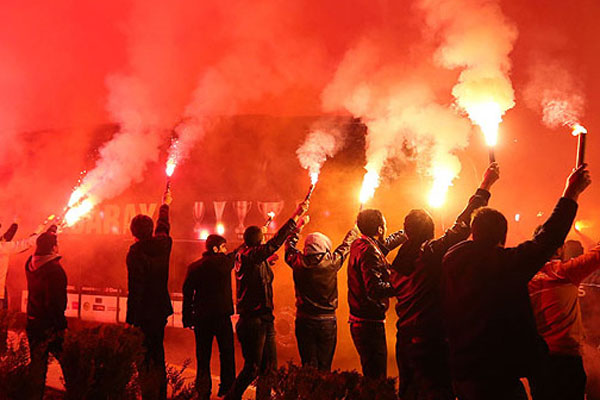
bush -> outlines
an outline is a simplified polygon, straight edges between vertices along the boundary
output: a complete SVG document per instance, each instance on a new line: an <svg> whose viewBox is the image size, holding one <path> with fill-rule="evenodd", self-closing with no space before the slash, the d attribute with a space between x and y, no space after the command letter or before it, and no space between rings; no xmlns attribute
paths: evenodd
<svg viewBox="0 0 600 400"><path fill-rule="evenodd" d="M135 378L136 372L135 364L143 358L143 338L141 333L138 329L126 327L119 325L99 325L91 328L67 329L63 350L60 359L66 391L66 399L91 400L136 399L139 389Z"/></svg>
<svg viewBox="0 0 600 400"><path fill-rule="evenodd" d="M12 326L15 321L15 314L1 309L0 315L0 392L5 399L22 399L27 395L31 386L31 381L29 377L29 350L26 337L23 335L15 336L8 338L8 329Z"/></svg>
<svg viewBox="0 0 600 400"><path fill-rule="evenodd" d="M374 380L364 377L355 371L345 371L321 372L314 368L297 366L290 362L278 370L274 388L275 400L305 400L318 398L324 400L344 399L349 400L396 400L397 396L394 379L388 379Z"/></svg>
<svg viewBox="0 0 600 400"><path fill-rule="evenodd" d="M166 369L167 377L167 383L171 390L170 400L191 400L196 398L196 391L194 381L188 383L186 382L187 378L183 377L185 372L190 363L190 359L186 359L182 367L178 369L170 364Z"/></svg>

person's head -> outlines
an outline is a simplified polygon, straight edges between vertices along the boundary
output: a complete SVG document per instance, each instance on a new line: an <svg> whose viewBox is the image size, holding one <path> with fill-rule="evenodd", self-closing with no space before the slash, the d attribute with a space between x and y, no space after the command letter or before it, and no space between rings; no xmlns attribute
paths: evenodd
<svg viewBox="0 0 600 400"><path fill-rule="evenodd" d="M563 247L562 261L567 261L571 259L579 256L584 253L584 249L580 241L576 240L569 240L564 243Z"/></svg>
<svg viewBox="0 0 600 400"><path fill-rule="evenodd" d="M57 227L53 224L47 231L40 234L36 240L36 244L35 255L38 256L49 255L58 253L58 244L56 232L57 232Z"/></svg>
<svg viewBox="0 0 600 400"><path fill-rule="evenodd" d="M360 212L357 218L357 225L361 233L367 236L382 240L384 238L386 233L387 226L386 225L386 221L381 211L374 209L368 209Z"/></svg>
<svg viewBox="0 0 600 400"><path fill-rule="evenodd" d="M227 253L226 242L226 238L216 234L212 234L207 237L205 245L207 251L215 254L220 253Z"/></svg>
<svg viewBox="0 0 600 400"><path fill-rule="evenodd" d="M257 226L248 226L244 232L244 242L247 246L251 247L260 245L263 241L264 235L261 228Z"/></svg>
<svg viewBox="0 0 600 400"><path fill-rule="evenodd" d="M332 243L329 237L319 232L314 232L307 235L304 242L304 256L315 255L320 254L331 253L332 247Z"/></svg>
<svg viewBox="0 0 600 400"><path fill-rule="evenodd" d="M130 229L132 234L136 239L141 240L148 239L152 237L154 226L152 219L148 215L139 214L133 218L130 225Z"/></svg>
<svg viewBox="0 0 600 400"><path fill-rule="evenodd" d="M429 213L422 209L412 209L406 216L404 220L404 230L409 240L421 242L433 239L435 227L433 219Z"/></svg>
<svg viewBox="0 0 600 400"><path fill-rule="evenodd" d="M472 232L474 241L488 246L504 246L506 242L507 232L507 221L502 213L492 208L485 207L476 211L472 223Z"/></svg>

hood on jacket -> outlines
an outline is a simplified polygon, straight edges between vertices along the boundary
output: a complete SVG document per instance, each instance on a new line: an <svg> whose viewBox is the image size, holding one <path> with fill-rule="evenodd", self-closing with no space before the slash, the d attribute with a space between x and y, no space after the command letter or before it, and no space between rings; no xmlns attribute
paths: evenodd
<svg viewBox="0 0 600 400"><path fill-rule="evenodd" d="M330 239L325 235L319 232L315 232L307 235L305 239L304 248L304 256L318 255L322 254L331 253L332 243Z"/></svg>
<svg viewBox="0 0 600 400"><path fill-rule="evenodd" d="M32 272L36 272L38 270L46 264L57 259L61 259L61 256L57 254L48 254L46 255L33 255L29 260L27 266L28 271Z"/></svg>

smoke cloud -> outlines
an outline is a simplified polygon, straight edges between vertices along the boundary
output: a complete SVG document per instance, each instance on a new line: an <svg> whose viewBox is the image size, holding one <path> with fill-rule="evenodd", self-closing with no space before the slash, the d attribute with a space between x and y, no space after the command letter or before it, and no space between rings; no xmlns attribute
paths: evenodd
<svg viewBox="0 0 600 400"><path fill-rule="evenodd" d="M306 139L296 152L299 161L302 168L308 170L312 183L316 183L321 169L326 160L333 157L340 150L343 145L343 135L339 130L335 129L325 130L321 128L317 128L309 133Z"/></svg>
<svg viewBox="0 0 600 400"><path fill-rule="evenodd" d="M550 128L556 128L561 125L572 126L579 123L585 107L585 99L582 93L581 85L567 66L560 61L544 58L544 60L539 59L529 68L529 80L524 91L525 100L528 107L541 113L543 123Z"/></svg>
<svg viewBox="0 0 600 400"><path fill-rule="evenodd" d="M514 92L509 75L511 64L509 57L517 36L517 29L505 16L496 1L478 0L422 0L419 4L426 16L427 24L434 34L438 34L442 42L435 54L435 58L438 63L448 69L462 68L457 84L451 89L457 105L468 114L473 123L481 127L490 145L495 144L495 132L506 111L514 107Z"/></svg>
<svg viewBox="0 0 600 400"><path fill-rule="evenodd" d="M438 103L433 86L416 71L430 72L426 67L420 68L415 65L407 66L396 59L389 59L389 50L382 46L382 41L365 39L347 53L339 67L333 80L323 93L323 104L326 111L344 109L361 119L368 128L366 140L366 172L361 201L368 199L377 186L387 161L393 158L405 161L416 159L419 171L436 179L442 171L453 178L460 172L460 163L453 152L467 146L470 125L455 112L451 107Z"/></svg>

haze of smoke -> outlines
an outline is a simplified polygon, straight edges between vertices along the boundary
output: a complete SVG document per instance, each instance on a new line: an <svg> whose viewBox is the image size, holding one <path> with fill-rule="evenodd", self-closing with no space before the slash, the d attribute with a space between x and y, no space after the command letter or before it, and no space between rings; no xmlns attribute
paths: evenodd
<svg viewBox="0 0 600 400"><path fill-rule="evenodd" d="M406 160L406 156L401 150L404 143L417 151L414 153L420 172L432 176L439 167L450 169L455 176L460 170L460 163L452 152L467 145L470 125L451 108L437 103L435 96L427 80L420 77L414 72L419 70L413 66L406 72L407 67L394 61L383 63L379 60L385 59L385 53L375 40L364 40L349 51L339 67L333 80L323 93L323 106L327 110L345 109L362 120L368 128L366 140L366 171L380 175L387 160L395 157Z"/></svg>
<svg viewBox="0 0 600 400"><path fill-rule="evenodd" d="M210 122L214 121L214 117L234 115L245 105L259 101L263 96L279 94L293 86L306 86L314 84L315 75L320 76L322 72L314 73L321 68L322 56L318 43L306 35L302 36L292 30L297 22L285 4L265 2L250 3L239 1L233 7L231 4L223 5L226 25L232 27L227 37L228 45L222 57L202 73L189 103L185 109L182 122L176 128L180 161L186 159L194 145L210 130ZM273 42L274 37L286 45L278 45Z"/></svg>
<svg viewBox="0 0 600 400"><path fill-rule="evenodd" d="M532 65L529 72L530 78L524 91L526 103L529 107L541 113L543 123L551 128L556 128L561 125L571 126L580 122L585 106L585 99L581 92L581 87L567 67L560 62L547 59L536 63Z"/></svg>
<svg viewBox="0 0 600 400"><path fill-rule="evenodd" d="M335 129L326 130L318 128L309 133L306 139L296 152L299 161L303 169L308 170L309 174L318 176L323 165L328 158L332 158L343 147L343 135L339 130Z"/></svg>
<svg viewBox="0 0 600 400"><path fill-rule="evenodd" d="M448 69L463 68L458 80L452 91L458 106L467 112L474 123L481 125L489 121L481 120L490 118L489 113L481 114L481 106L494 104L497 109L492 118L500 122L502 115L514 106L514 92L509 75L511 64L509 57L518 34L516 27L504 15L497 1L481 0L421 0L419 6L425 14L427 26L435 33L439 34L442 43L438 49L435 56L438 63Z"/></svg>

